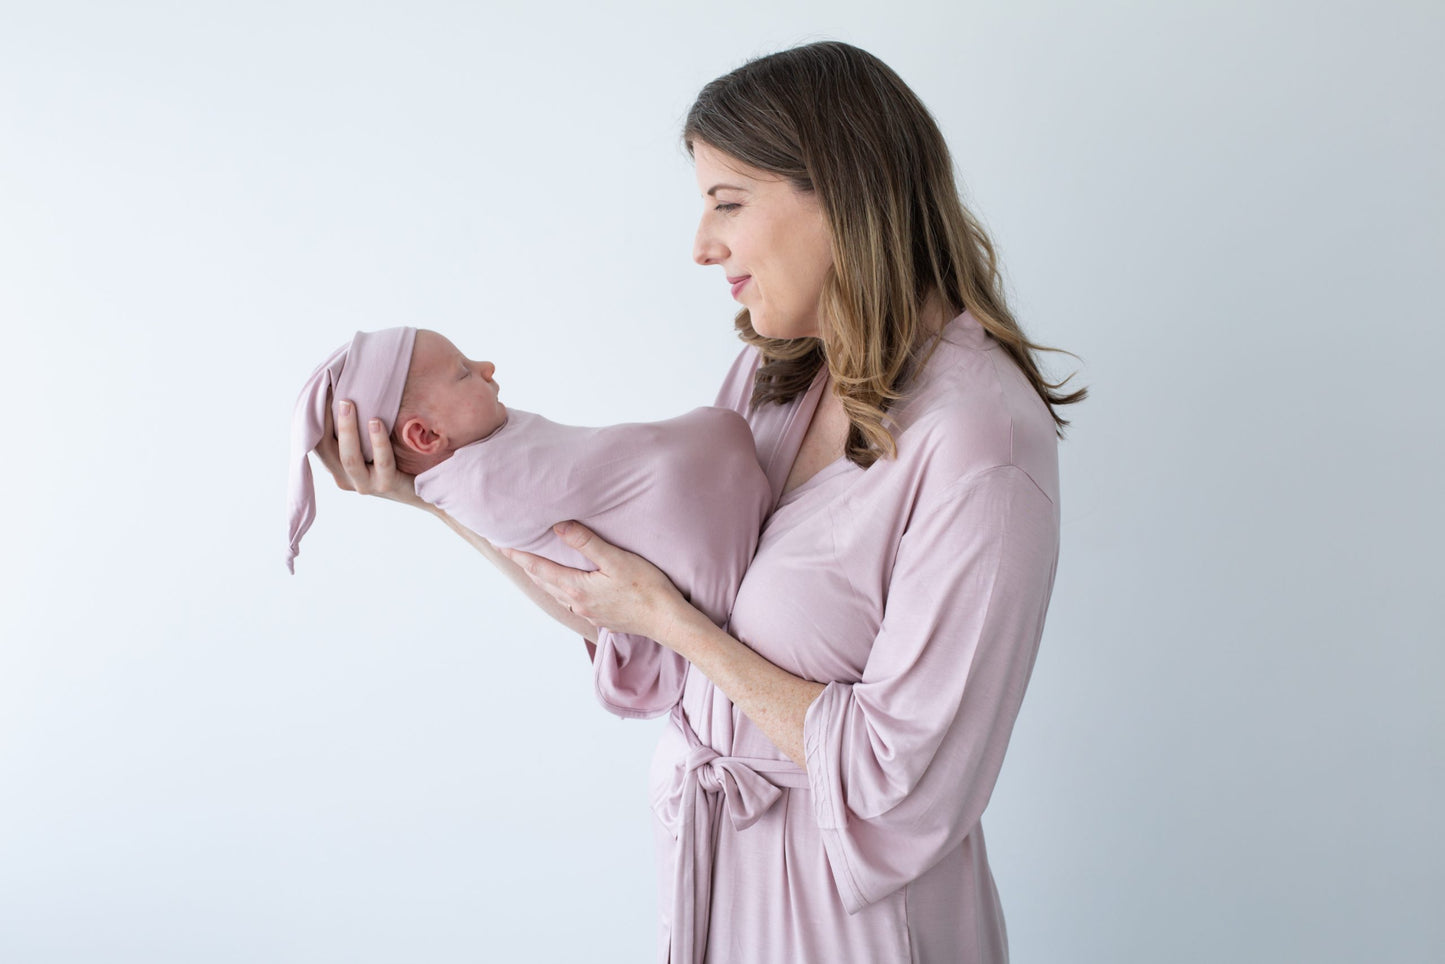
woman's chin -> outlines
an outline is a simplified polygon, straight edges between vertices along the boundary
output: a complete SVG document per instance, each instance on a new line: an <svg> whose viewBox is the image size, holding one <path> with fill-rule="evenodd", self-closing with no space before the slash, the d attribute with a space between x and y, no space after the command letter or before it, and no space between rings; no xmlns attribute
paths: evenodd
<svg viewBox="0 0 1445 964"><path fill-rule="evenodd" d="M753 329L757 334L767 338L783 340L791 340L817 336L816 324L794 319L780 320L772 318L765 314L750 312L750 321Z"/></svg>

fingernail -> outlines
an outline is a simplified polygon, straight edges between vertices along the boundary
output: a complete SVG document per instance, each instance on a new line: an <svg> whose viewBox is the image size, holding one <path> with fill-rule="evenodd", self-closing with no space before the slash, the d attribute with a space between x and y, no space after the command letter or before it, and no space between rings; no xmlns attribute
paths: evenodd
<svg viewBox="0 0 1445 964"><path fill-rule="evenodd" d="M351 402L347 401L342 401L339 406L341 414L346 415L350 415L352 410Z"/></svg>
<svg viewBox="0 0 1445 964"><path fill-rule="evenodd" d="M560 536L565 536L570 530L571 524L567 522L559 523L554 526L554 531Z"/></svg>
<svg viewBox="0 0 1445 964"><path fill-rule="evenodd" d="M380 431L382 428L382 421L378 418L372 418L369 422L369 426L372 431Z"/></svg>

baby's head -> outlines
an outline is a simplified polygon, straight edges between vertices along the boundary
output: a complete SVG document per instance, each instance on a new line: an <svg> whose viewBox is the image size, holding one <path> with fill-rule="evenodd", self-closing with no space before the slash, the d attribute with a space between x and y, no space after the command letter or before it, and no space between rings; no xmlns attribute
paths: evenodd
<svg viewBox="0 0 1445 964"><path fill-rule="evenodd" d="M288 569L292 564L302 538L315 516L314 486L308 455L320 443L341 399L350 399L356 406L362 453L369 462L374 455L365 421L377 417L389 428L398 468L413 475L446 461L459 448L487 437L504 424L508 413L498 399L498 385L492 378L493 364L466 359L444 336L432 331L403 327L360 333L336 350L307 378L293 410L288 508Z"/></svg>
<svg viewBox="0 0 1445 964"><path fill-rule="evenodd" d="M417 331L396 417L392 426L391 439L398 468L409 474L417 474L445 461L459 448L485 438L506 423L507 408L498 400L499 386L492 376L496 367L490 362L468 360L448 339L436 332L423 329Z"/></svg>

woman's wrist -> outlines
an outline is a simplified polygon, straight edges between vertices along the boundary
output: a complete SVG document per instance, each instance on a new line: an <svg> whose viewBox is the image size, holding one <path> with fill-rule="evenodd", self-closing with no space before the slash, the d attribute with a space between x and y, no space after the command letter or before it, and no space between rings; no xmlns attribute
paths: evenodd
<svg viewBox="0 0 1445 964"><path fill-rule="evenodd" d="M713 621L679 593L673 593L659 604L659 608L654 620L657 627L657 634L650 637L690 661L709 631L721 632Z"/></svg>
<svg viewBox="0 0 1445 964"><path fill-rule="evenodd" d="M439 515L441 511L434 505L425 501L416 493L413 485L407 489L390 494L388 497L403 504L411 506Z"/></svg>
<svg viewBox="0 0 1445 964"><path fill-rule="evenodd" d="M685 610L679 610L666 641L657 640L683 657L723 692L788 757L805 769L804 724L808 708L826 686L784 670L714 623L704 614L684 602Z"/></svg>

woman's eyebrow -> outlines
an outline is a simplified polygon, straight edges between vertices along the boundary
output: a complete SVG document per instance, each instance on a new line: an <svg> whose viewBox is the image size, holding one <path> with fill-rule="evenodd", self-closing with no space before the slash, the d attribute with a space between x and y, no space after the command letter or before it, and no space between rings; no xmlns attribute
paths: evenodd
<svg viewBox="0 0 1445 964"><path fill-rule="evenodd" d="M733 185L725 184L717 184L707 190L706 194L711 197L715 197L715 192L722 190L733 190L746 192L745 188Z"/></svg>

